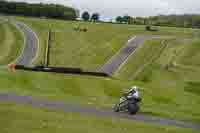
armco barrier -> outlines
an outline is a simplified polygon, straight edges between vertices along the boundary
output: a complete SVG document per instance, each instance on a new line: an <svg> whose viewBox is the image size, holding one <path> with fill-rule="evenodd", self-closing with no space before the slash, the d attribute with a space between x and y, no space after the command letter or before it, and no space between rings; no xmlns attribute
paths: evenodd
<svg viewBox="0 0 200 133"><path fill-rule="evenodd" d="M92 76L107 77L111 77L108 74L100 72L96 72L84 71L80 68L71 68L55 67L49 67L39 66L31 67L27 67L20 65L16 65L15 68L17 70L33 71L40 72L50 72L55 73L70 74L85 75Z"/></svg>

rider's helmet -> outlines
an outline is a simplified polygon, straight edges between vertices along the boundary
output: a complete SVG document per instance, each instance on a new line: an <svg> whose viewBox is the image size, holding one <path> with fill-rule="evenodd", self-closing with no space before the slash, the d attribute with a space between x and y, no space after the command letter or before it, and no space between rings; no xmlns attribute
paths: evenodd
<svg viewBox="0 0 200 133"><path fill-rule="evenodd" d="M132 86L130 90L130 92L134 92L138 91L138 87L136 86Z"/></svg>

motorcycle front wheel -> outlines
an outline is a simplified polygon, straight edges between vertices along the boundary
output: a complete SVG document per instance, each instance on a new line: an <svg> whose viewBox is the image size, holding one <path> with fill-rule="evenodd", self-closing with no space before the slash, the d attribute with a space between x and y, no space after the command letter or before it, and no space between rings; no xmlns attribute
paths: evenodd
<svg viewBox="0 0 200 133"><path fill-rule="evenodd" d="M135 114L139 111L139 105L137 104L130 103L128 106L128 110L130 114L134 115Z"/></svg>

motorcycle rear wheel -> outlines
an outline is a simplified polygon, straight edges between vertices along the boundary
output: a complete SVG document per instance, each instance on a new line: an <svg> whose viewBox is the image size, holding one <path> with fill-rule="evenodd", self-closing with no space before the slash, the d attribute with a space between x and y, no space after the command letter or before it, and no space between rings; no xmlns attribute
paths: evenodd
<svg viewBox="0 0 200 133"><path fill-rule="evenodd" d="M114 112L119 112L120 111L119 106L117 103L113 108Z"/></svg>

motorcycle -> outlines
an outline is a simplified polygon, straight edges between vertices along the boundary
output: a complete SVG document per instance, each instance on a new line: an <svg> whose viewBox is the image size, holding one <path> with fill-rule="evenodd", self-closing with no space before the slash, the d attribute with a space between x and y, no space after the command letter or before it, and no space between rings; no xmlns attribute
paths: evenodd
<svg viewBox="0 0 200 133"><path fill-rule="evenodd" d="M120 99L119 103L116 104L116 106L115 104L113 108L114 112L129 112L131 114L136 114L139 110L140 109L139 104L141 102L141 98L135 98L131 97L133 98L129 98L126 96L122 96Z"/></svg>

